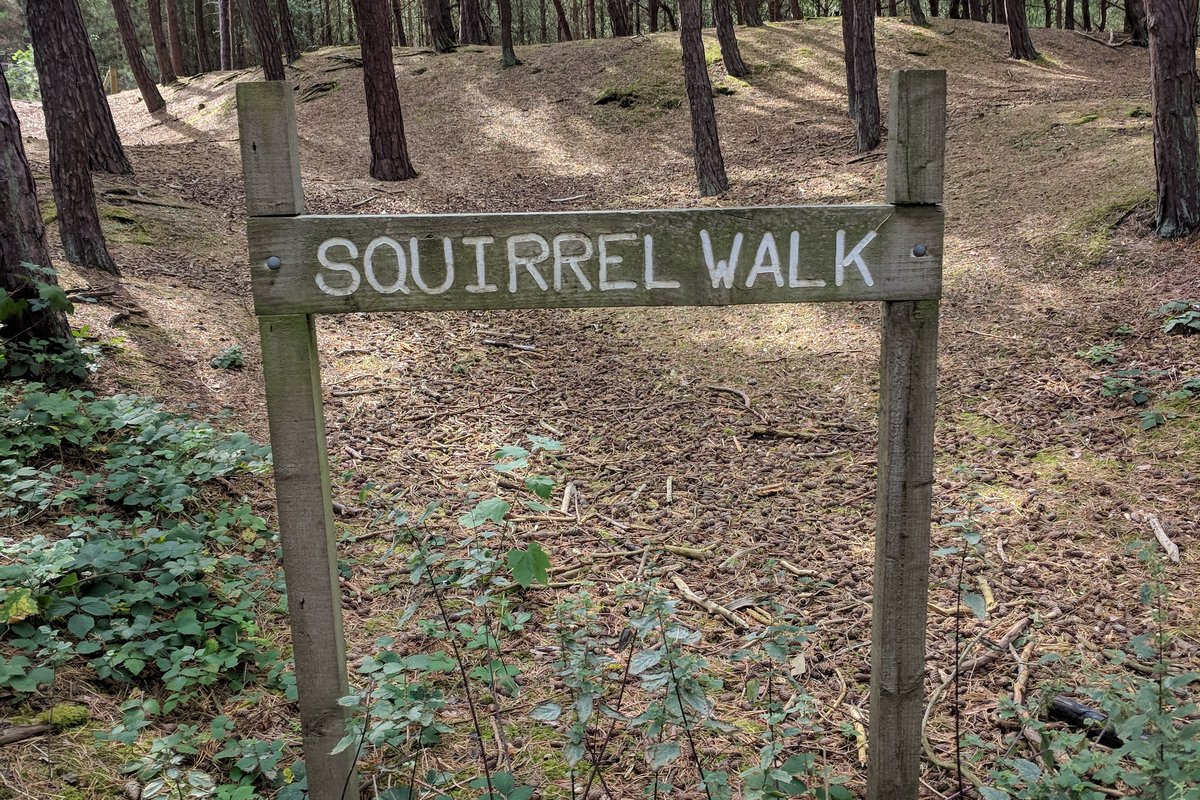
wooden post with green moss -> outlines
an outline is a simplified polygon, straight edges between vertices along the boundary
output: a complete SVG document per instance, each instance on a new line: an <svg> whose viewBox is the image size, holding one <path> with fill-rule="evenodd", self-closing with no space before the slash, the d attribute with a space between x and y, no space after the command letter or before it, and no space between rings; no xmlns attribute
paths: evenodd
<svg viewBox="0 0 1200 800"><path fill-rule="evenodd" d="M434 310L714 305L846 301L883 301L878 492L868 777L868 800L916 800L918 795L929 552L937 330L943 254L942 186L946 74L932 70L892 75L887 205L818 206L544 213L377 216L306 216L300 178L293 87L283 82L238 85L238 107L248 215L247 234L255 308L260 320L264 375L310 799L345 800L359 797L352 747L333 757L331 750L345 733L346 714L337 699L349 693L314 318L316 314Z"/></svg>

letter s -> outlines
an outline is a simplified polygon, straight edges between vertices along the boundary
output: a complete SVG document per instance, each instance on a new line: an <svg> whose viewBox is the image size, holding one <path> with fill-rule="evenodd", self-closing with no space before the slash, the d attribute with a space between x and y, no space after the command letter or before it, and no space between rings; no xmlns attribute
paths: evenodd
<svg viewBox="0 0 1200 800"><path fill-rule="evenodd" d="M317 257L321 266L334 271L348 273L350 277L349 285L344 287L332 287L327 284L324 275L318 274L315 279L317 287L323 292L332 296L347 296L352 294L360 287L361 277L357 269L351 264L342 262L330 261L327 256L328 250L333 247L341 246L347 250L351 259L355 259L359 256L357 246L348 239L340 238L332 238L323 242L318 248Z"/></svg>

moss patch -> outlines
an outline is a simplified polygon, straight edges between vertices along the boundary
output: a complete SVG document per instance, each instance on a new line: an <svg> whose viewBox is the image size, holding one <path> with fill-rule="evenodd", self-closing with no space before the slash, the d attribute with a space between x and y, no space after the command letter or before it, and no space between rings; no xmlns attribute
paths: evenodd
<svg viewBox="0 0 1200 800"><path fill-rule="evenodd" d="M89 709L81 705L69 704L59 704L37 715L36 719L39 722L53 725L56 730L63 730L80 726L86 724L91 718Z"/></svg>

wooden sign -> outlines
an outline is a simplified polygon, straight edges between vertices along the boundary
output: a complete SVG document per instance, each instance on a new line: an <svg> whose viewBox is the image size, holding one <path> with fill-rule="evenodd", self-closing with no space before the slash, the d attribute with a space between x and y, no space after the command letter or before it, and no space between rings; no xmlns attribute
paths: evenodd
<svg viewBox="0 0 1200 800"><path fill-rule="evenodd" d="M891 75L887 205L731 208L563 213L379 216L304 216L293 90L289 83L242 83L237 92L254 302L262 338L262 357L308 783L311 800L348 800L359 797L352 748L330 755L345 732L346 712L337 699L349 695L314 314L362 312L850 301L882 300L879 446L867 793L868 800L914 800L918 798L928 576L938 309L943 249L942 183L945 116L945 72L904 70Z"/></svg>

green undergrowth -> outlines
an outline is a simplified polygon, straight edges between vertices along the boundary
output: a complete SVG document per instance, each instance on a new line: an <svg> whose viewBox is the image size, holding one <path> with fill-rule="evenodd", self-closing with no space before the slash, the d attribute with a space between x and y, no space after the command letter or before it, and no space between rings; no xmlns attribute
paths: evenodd
<svg viewBox="0 0 1200 800"><path fill-rule="evenodd" d="M17 382L0 389L0 692L5 716L22 714L64 727L88 723L88 688L120 705L121 723L98 731L96 751L123 745L134 762L127 766L142 787L141 798L174 797L248 800L286 784L287 741L238 730L222 710L256 702L268 692L285 697L295 693L288 663L261 625L275 618L282 591L271 557L276 554L276 538L246 500L222 500L205 488L244 473L262 473L270 467L269 450L247 437L163 408L149 398ZM64 706L63 691L81 693Z"/></svg>

